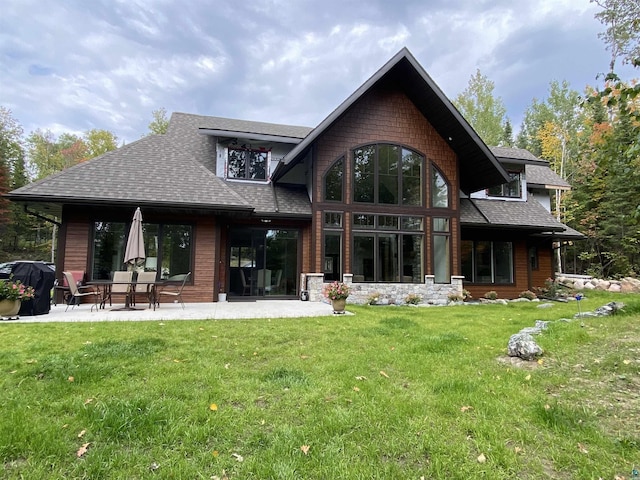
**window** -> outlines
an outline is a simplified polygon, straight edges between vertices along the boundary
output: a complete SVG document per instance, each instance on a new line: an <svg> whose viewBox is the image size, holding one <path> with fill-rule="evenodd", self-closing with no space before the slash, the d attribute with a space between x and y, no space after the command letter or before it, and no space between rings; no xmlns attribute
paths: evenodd
<svg viewBox="0 0 640 480"><path fill-rule="evenodd" d="M175 275L187 273L192 270L192 225L187 225L143 223L146 259L145 264L145 271L160 271L159 279L165 279ZM114 271L124 270L124 251L128 234L128 226L123 222L106 222L98 221L94 223L91 280L111 279Z"/></svg>
<svg viewBox="0 0 640 480"><path fill-rule="evenodd" d="M424 241L422 217L383 215L356 213L353 216L353 227L355 232L353 239L353 256L352 271L354 275L354 282L390 282L421 283L423 275L423 245Z"/></svg>
<svg viewBox="0 0 640 480"><path fill-rule="evenodd" d="M487 195L493 197L521 198L521 186L520 173L514 172L509 172L509 176L511 180L507 183L502 184L491 188L487 190Z"/></svg>
<svg viewBox="0 0 640 480"><path fill-rule="evenodd" d="M451 263L450 254L450 218L433 218L433 245L434 267L435 283L449 283L451 276L450 267Z"/></svg>
<svg viewBox="0 0 640 480"><path fill-rule="evenodd" d="M267 178L268 162L268 151L265 149L253 149L244 145L240 147L229 147L228 152L227 174L228 178L244 179L249 180L264 180Z"/></svg>
<svg viewBox="0 0 640 480"><path fill-rule="evenodd" d="M418 206L422 205L422 170L424 162L424 157L415 152L397 145L385 144L376 144L358 148L353 151L353 198L354 202L388 205L401 205Z"/></svg>
<svg viewBox="0 0 640 480"><path fill-rule="evenodd" d="M435 208L449 208L449 186L443 175L434 167L432 167L431 184L431 206Z"/></svg>
<svg viewBox="0 0 640 480"><path fill-rule="evenodd" d="M336 201L341 202L343 198L343 192L344 162L344 157L340 157L328 170L324 178L324 196L326 201Z"/></svg>
<svg viewBox="0 0 640 480"><path fill-rule="evenodd" d="M467 281L474 283L483 283L506 284L513 283L513 246L511 242L488 241L467 241L462 242L461 248L462 258L462 271Z"/></svg>
<svg viewBox="0 0 640 480"><path fill-rule="evenodd" d="M343 235L342 231L343 221L343 214L340 212L324 212L324 243L323 270L325 277L325 281L342 280L342 241Z"/></svg>

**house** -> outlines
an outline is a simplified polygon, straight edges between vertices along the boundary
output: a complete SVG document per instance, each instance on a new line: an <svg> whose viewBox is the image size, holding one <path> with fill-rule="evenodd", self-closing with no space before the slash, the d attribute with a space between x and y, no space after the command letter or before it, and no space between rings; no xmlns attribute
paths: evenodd
<svg viewBox="0 0 640 480"><path fill-rule="evenodd" d="M323 282L340 279L353 284L352 302L364 302L374 291L398 298L416 292L429 302L440 303L465 288L477 297L492 289L505 297L514 297L553 276L553 242L582 236L550 215L550 191L569 188L544 162L523 150L487 147L407 49L403 49L313 129L302 127L178 113L172 114L167 134L150 136L7 194L10 199L43 216L60 219L57 270L84 270L92 280L106 279L123 267L124 244L135 207L142 208L147 257L144 267L164 279L191 271L192 276L183 293L186 302L216 302L219 292L227 292L229 298L297 298L304 290L312 300L320 299Z"/></svg>

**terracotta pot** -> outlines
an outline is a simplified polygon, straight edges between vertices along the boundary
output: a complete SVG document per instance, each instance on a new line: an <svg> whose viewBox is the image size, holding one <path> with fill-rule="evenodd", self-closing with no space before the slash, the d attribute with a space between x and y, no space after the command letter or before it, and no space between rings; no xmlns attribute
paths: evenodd
<svg viewBox="0 0 640 480"><path fill-rule="evenodd" d="M346 299L338 299L336 300L332 300L332 305L334 313L338 314L345 313Z"/></svg>
<svg viewBox="0 0 640 480"><path fill-rule="evenodd" d="M17 315L20 309L21 304L21 300L14 300L4 299L0 301L0 317L12 317Z"/></svg>

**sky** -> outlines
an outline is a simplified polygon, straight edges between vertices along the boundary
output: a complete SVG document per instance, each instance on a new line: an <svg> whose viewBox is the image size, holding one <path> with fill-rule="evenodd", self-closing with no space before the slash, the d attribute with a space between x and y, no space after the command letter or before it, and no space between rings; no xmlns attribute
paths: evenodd
<svg viewBox="0 0 640 480"><path fill-rule="evenodd" d="M37 129L80 134L90 129L106 129L116 134L120 142L131 143L147 133L154 109L165 108L169 114L173 111L314 127L401 49L406 46L450 100L462 93L477 70L495 84L494 95L502 100L516 132L532 99L545 100L551 80L566 81L577 91L603 83L597 76L608 70L610 55L597 34L605 29L594 17L599 7L587 0L205 0L2 0L0 11L0 106L8 108L27 134Z"/></svg>

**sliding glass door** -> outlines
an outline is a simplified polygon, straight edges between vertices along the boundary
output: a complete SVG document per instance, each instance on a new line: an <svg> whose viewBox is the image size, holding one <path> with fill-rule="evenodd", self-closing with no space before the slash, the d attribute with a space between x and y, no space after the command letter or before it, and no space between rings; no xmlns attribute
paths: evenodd
<svg viewBox="0 0 640 480"><path fill-rule="evenodd" d="M298 230L246 228L235 228L230 231L229 270L229 296L260 297L297 296L298 258Z"/></svg>

